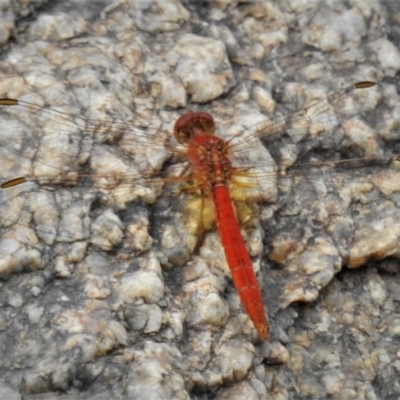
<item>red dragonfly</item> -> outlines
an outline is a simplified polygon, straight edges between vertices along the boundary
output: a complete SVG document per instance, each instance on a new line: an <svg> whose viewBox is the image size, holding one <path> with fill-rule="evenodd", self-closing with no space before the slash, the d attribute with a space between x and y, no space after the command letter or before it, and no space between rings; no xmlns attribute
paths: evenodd
<svg viewBox="0 0 400 400"><path fill-rule="evenodd" d="M283 182L301 175L307 175L310 182L322 178L331 182L347 170L373 164L379 167L387 167L391 160L383 158L366 148L363 157L344 160L338 159L331 162L309 160L305 163L296 163L287 156L280 170L257 159L257 151L264 148L260 140L265 140L271 144L283 137L292 144L300 144L306 149L314 148L320 137L331 135L332 131L339 128L344 131L353 129L345 124L344 117L352 119L359 111L353 102L358 93L375 85L371 82L360 82L355 85L334 93L322 100L317 101L302 110L281 115L273 121L264 120L224 139L214 135L214 120L208 113L188 111L176 121L173 131L174 139L164 130L111 120L97 120L69 114L62 111L14 99L0 99L3 131L7 135L14 134L25 128L32 137L38 137L45 150L23 151L23 141L4 148L13 156L17 155L22 164L27 159L34 159L30 172L6 181L0 186L4 193L13 191L29 181L46 186L60 185L102 191L115 188L128 189L129 193L141 193L145 198L152 189L157 194L163 185L180 183L185 191L196 193L200 199L199 221L195 234L200 235L211 226L201 218L205 212L207 197L212 199L215 221L234 283L244 308L262 339L268 339L268 324L264 305L255 273L237 221L248 219L253 209L242 205L263 199L262 191L269 191L271 186L276 180ZM84 145L85 141L116 145L123 149L124 154L138 160L135 172L122 173L112 165L108 165L111 171L99 174L93 155L87 151L78 151L71 155L66 149L76 141ZM162 165L170 157L180 160L186 157L187 166L179 164L179 173L172 173ZM65 147L65 153L53 153L54 135ZM144 155L150 149L160 156L156 159ZM86 171L80 173L70 166L77 163ZM6 216L3 221L6 226L11 224ZM241 204L235 211L234 202ZM18 196L11 194L8 199Z"/></svg>

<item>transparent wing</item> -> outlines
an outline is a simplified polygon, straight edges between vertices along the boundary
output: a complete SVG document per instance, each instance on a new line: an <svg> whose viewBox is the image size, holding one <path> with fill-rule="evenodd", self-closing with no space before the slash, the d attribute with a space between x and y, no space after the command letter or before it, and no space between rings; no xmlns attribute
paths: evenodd
<svg viewBox="0 0 400 400"><path fill-rule="evenodd" d="M1 154L6 166L1 195L2 222L6 227L24 217L23 209L36 207L26 214L42 220L45 227L46 214L59 214L59 204L66 204L61 209L78 209L84 201L86 209L75 218L81 219L99 193L111 196L121 208L138 197L150 203L155 201L165 183L193 179L184 174L167 172L163 165L173 155L183 156L185 149L171 140L168 132L159 126L145 126L146 120L140 126L131 121L99 120L84 118L61 109L53 109L21 101L3 100L0 118L2 125ZM277 187L282 193L281 201L291 201L296 204L317 199L339 186L375 174L388 190L396 190L397 177L393 165L393 155L384 155L377 146L373 131L360 117L376 108L381 98L380 88L368 82L362 82L334 93L320 100L315 100L300 110L278 114L273 120L264 119L260 122L243 121L243 125L251 125L228 139L230 155L235 169L235 181L242 181L238 186L244 194L233 196L240 199L277 201ZM21 206L22 192L30 196L44 188L42 194ZM294 87L282 96L299 95L299 89ZM294 192L302 194L302 198L294 201ZM54 221L49 225L57 227L60 221ZM326 162L327 156L333 156L331 162ZM65 235L75 241L76 235ZM13 178L23 177L24 183Z"/></svg>
<svg viewBox="0 0 400 400"><path fill-rule="evenodd" d="M392 149L383 150L380 136L388 136L387 127L378 125L385 117L380 107L383 96L384 89L378 85L368 82L360 82L329 95L321 100L310 101L303 98L301 103L310 104L301 110L279 114L272 119L254 123L254 116L249 116L242 119L241 124L249 127L233 135L229 140L231 154L235 164L239 166L238 170L253 187L261 187L261 192L254 191L253 196L269 199L270 194L271 180L278 181L281 187L301 181L296 187L297 191L305 192L316 191L320 187L331 186L364 176L394 167L392 161L397 155ZM386 185L398 186L393 180L393 171L386 174L380 172L380 177L386 181ZM290 89L286 91L296 93L298 89ZM395 139L391 131L391 140Z"/></svg>

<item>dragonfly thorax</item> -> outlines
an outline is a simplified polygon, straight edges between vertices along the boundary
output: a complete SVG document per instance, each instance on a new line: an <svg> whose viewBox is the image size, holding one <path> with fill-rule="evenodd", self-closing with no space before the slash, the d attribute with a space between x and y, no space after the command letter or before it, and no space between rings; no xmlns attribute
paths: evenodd
<svg viewBox="0 0 400 400"><path fill-rule="evenodd" d="M209 135L207 131L204 133L198 133L190 140L187 152L187 157L192 167L194 177L201 182L203 186L213 187L217 184L228 184L229 180L232 176L233 168L232 164L228 156L228 145L224 140L218 137Z"/></svg>

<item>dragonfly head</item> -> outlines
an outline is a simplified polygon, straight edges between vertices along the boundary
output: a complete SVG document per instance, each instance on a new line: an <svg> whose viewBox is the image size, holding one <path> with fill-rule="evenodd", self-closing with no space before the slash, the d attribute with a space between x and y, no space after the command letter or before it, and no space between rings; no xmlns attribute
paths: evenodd
<svg viewBox="0 0 400 400"><path fill-rule="evenodd" d="M196 112L189 110L177 120L174 126L174 136L178 143L183 144L187 143L194 136L198 133L206 134L210 135L214 135L215 129L215 124L213 118L210 114L203 112Z"/></svg>

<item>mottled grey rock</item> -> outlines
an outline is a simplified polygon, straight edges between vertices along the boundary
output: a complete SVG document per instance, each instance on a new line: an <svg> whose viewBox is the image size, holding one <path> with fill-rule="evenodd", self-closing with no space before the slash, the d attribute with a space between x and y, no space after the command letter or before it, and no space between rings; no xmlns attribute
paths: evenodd
<svg viewBox="0 0 400 400"><path fill-rule="evenodd" d="M400 69L398 21L400 11L395 3L335 1L334 6L292 0L290 4L217 0L206 3L167 0L52 2L3 1L0 7L0 41L4 47L0 68L0 96L14 98L37 105L0 106L0 183L24 176L29 182L0 190L0 399L200 399L214 397L230 399L390 399L398 397L400 316L398 312L399 288L399 162L372 165L359 157L387 158L399 155L400 105L396 77ZM211 201L202 201L190 183L180 190L176 177L187 172L182 162L182 149L169 136L182 108L211 112L216 120L218 135L229 140L234 165L251 165L251 177L237 177L240 184L232 186L232 196L240 205L236 211L262 290L270 325L270 340L262 344L238 298L212 218ZM378 81L377 86L355 92L348 89L355 81ZM341 159L358 159L341 169ZM244 201L243 191L249 194L250 201ZM203 227L197 221L203 212Z"/></svg>

